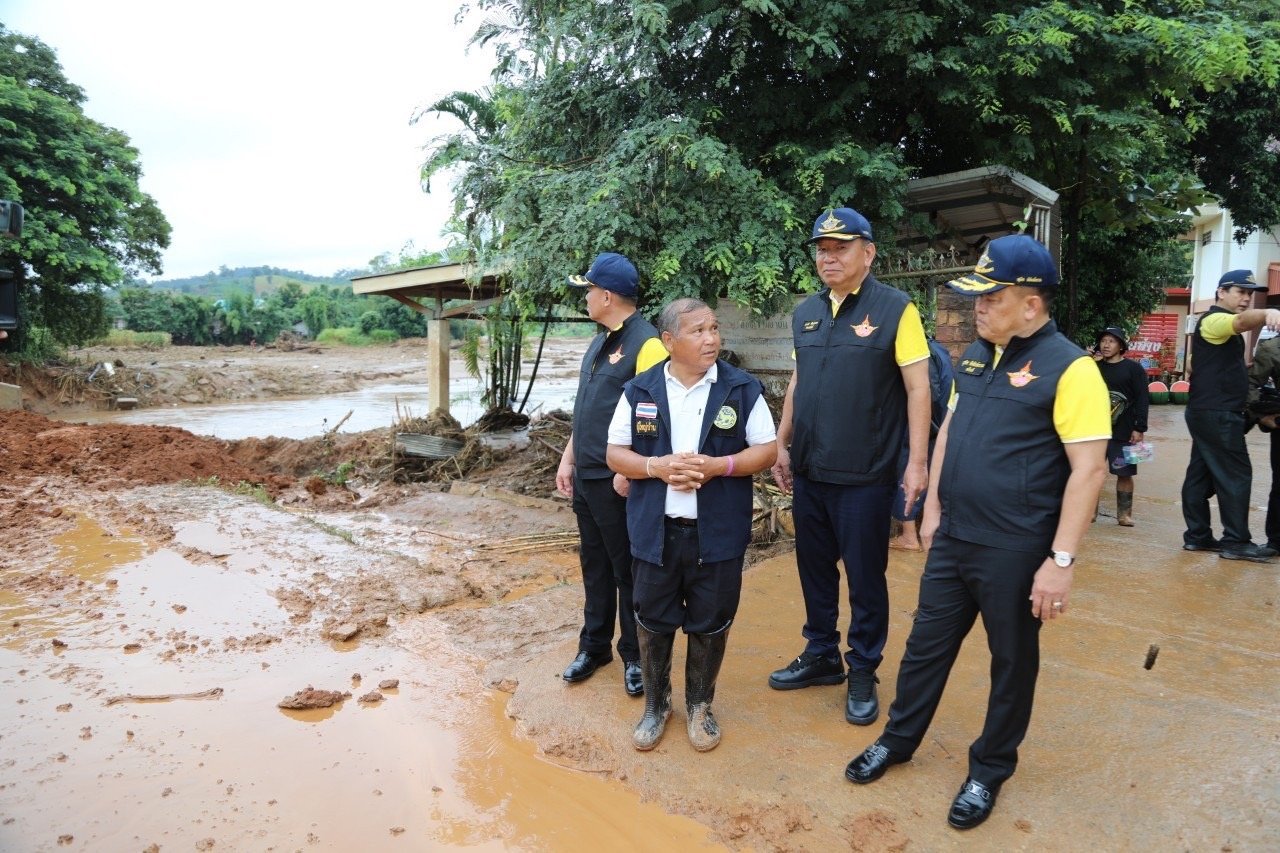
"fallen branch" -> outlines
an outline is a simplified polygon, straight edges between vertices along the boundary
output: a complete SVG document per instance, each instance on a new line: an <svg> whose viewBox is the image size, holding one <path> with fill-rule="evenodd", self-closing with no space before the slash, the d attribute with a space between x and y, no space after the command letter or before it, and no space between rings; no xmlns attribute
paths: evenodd
<svg viewBox="0 0 1280 853"><path fill-rule="evenodd" d="M216 687L208 690L191 693L182 693L151 695L141 695L127 694L106 699L105 705L110 706L118 703L129 702L161 702L179 699L210 699L220 697L224 692L222 687Z"/></svg>

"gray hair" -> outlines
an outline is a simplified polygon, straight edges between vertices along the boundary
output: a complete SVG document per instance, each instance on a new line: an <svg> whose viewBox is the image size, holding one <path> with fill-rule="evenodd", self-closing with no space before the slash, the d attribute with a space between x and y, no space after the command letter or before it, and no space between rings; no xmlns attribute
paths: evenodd
<svg viewBox="0 0 1280 853"><path fill-rule="evenodd" d="M669 333L674 337L678 337L680 320L680 316L702 309L711 310L709 305L702 300L692 297L684 297L674 300L664 307L659 316L657 326L659 333Z"/></svg>

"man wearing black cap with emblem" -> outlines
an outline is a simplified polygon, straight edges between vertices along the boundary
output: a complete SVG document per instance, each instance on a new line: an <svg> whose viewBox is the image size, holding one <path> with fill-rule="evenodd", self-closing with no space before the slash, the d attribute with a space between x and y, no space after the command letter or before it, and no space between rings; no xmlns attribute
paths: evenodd
<svg viewBox="0 0 1280 853"><path fill-rule="evenodd" d="M1067 612L1076 550L1088 527L1106 471L1104 450L1111 433L1107 391L1093 359L1059 332L1048 314L1059 274L1047 248L1021 233L991 241L973 273L948 283L957 292L976 297L975 316L979 339L966 350L954 374L955 394L935 447L920 536L930 549L921 581L917 611L898 674L896 693L883 735L846 767L846 778L862 785L879 779L890 766L909 761L922 742L965 637L981 614L991 655L991 687L982 735L969 748L968 776L947 813L951 826L971 829L989 817L1001 785L1013 774L1030 718L1039 663L1038 635L1042 623Z"/></svg>
<svg viewBox="0 0 1280 853"><path fill-rule="evenodd" d="M1117 327L1107 327L1098 336L1097 347L1101 357L1097 364L1109 392L1113 432L1107 448L1108 466L1110 473L1116 476L1117 521L1120 526L1133 527L1132 509L1134 493L1134 478L1138 467L1124 456L1124 447L1143 441L1146 432L1149 407L1149 393L1146 373L1138 362L1125 357L1128 347L1124 331Z"/></svg>
<svg viewBox="0 0 1280 853"><path fill-rule="evenodd" d="M876 280L869 270L877 254L869 222L852 208L835 208L818 216L809 241L823 289L798 305L791 317L795 365L785 397L778 432L778 460L773 467L774 479L784 492L793 491L797 567L805 605L804 650L792 663L768 676L770 688L784 690L844 683L848 666L845 718L851 724L870 725L879 715L876 674L888 634L889 606L886 577L890 523L904 429L909 439L908 461L902 479L905 512L909 514L926 485L931 403L928 361L930 352L917 309L907 295ZM850 615L845 661L841 661L838 625L840 576L837 561L843 561L848 582Z"/></svg>
<svg viewBox="0 0 1280 853"><path fill-rule="evenodd" d="M655 328L637 312L638 274L632 262L620 254L608 252L598 255L585 276L569 276L570 286L584 289L588 316L603 328L590 343L583 360L573 415L573 428L556 473L557 491L572 499L580 537L579 551L585 596L584 623L580 633L579 653L562 674L566 682L581 682L612 660L611 645L615 620L619 625L618 651L624 663L623 684L628 695L639 696L644 692L634 618L631 558L626 523L626 479L615 475L606 464L607 429L625 382L667 357Z"/></svg>
<svg viewBox="0 0 1280 853"><path fill-rule="evenodd" d="M1249 309L1254 293L1267 287L1257 283L1251 270L1239 269L1226 272L1218 282L1215 304L1200 318L1190 339L1191 386L1184 416L1193 442L1181 494L1185 529L1183 548L1192 551L1216 551L1224 559L1266 562L1278 555L1275 550L1253 544L1248 522L1252 469L1244 437L1246 429L1245 410L1249 387L1242 334L1264 327L1280 330L1280 309ZM1213 537L1208 499L1216 493L1223 532L1221 540Z"/></svg>

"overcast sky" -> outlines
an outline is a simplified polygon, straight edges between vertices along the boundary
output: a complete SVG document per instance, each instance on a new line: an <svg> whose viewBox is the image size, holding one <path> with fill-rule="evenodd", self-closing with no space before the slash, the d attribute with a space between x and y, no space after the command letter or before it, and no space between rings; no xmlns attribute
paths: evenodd
<svg viewBox="0 0 1280 853"><path fill-rule="evenodd" d="M410 127L415 110L450 92L486 86L492 57L466 44L479 19L454 25L455 0L370 0L342 5L275 0L201 2L117 0L0 0L0 20L11 30L34 36L55 49L68 79L87 91L86 114L127 134L140 153L143 190L154 197L173 228L162 277L196 276L221 267L269 265L321 275L365 265L382 251L396 255L408 240L425 249L443 248L441 233L451 204L449 181L433 181L430 196L421 191L418 178L425 143L458 125L451 119L426 119Z"/></svg>

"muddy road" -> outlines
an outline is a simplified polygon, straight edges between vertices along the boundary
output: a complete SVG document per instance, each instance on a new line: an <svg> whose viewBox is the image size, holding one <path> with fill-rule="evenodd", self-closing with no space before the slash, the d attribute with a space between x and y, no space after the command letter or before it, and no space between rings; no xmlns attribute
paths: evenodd
<svg viewBox="0 0 1280 853"><path fill-rule="evenodd" d="M1280 679L1280 583L1276 568L1181 552L1177 489L1188 448L1178 409L1156 407L1151 422L1158 459L1139 472L1135 529L1115 526L1113 496L1085 546L1072 615L1045 629L1037 709L1019 768L990 821L965 836L945 826L945 810L965 774L966 746L979 730L986 691L985 636L976 628L961 656L931 735L912 763L863 788L843 781L843 765L880 731L844 723L842 687L771 692L764 677L799 652L803 613L791 554L773 555L750 568L715 704L725 740L713 753L696 754L685 740L680 699L681 642L675 660L677 711L658 750L640 755L629 744L640 703L625 696L617 662L583 684L566 685L557 677L576 649L581 600L576 554L551 537L539 545L524 537L573 531L568 503L529 486L539 467L515 457L453 484L397 484L369 479L316 487L299 447L279 442L246 455L228 444L152 427L74 426L5 415L0 450L0 850L582 849L937 850L980 845L983 849L1264 850L1280 848ZM880 688L887 707L915 599L922 555L893 551L889 571L893 615ZM292 711L277 705L307 688L349 695L328 707ZM1266 446L1255 435L1255 506L1266 500ZM246 467L266 487L234 490ZM1154 667L1142 668L1150 644L1162 646ZM269 461L293 453L292 470Z"/></svg>

